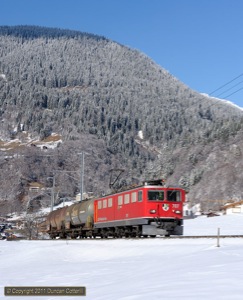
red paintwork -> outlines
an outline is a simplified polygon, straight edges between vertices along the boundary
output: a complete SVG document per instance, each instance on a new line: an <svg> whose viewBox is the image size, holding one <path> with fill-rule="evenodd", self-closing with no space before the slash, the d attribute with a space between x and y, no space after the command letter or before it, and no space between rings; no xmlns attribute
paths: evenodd
<svg viewBox="0 0 243 300"><path fill-rule="evenodd" d="M185 190L178 188L168 188L161 186L142 186L129 190L114 194L101 198L94 200L94 224L103 223L114 221L125 220L139 218L147 218L171 218L182 219L183 215L183 204L185 200ZM156 200L154 201L148 200L147 194L148 190L163 191L166 195L168 191L181 191L181 202L168 201L165 196L165 200ZM137 196L139 191L141 191L143 195L143 201L139 203L137 198L135 202L131 202L132 194L136 192ZM102 205L104 199L107 199L107 207L105 208L98 209L98 202L102 200ZM130 194L130 200L128 204L124 204L124 196ZM118 197L123 195L123 204L118 206ZM108 199L112 197L112 207L108 207ZM150 210L156 210L156 213L151 213Z"/></svg>

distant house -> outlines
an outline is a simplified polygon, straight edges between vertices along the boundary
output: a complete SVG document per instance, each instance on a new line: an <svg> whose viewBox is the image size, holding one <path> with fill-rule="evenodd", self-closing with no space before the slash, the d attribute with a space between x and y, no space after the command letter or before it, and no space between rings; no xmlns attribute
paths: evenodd
<svg viewBox="0 0 243 300"><path fill-rule="evenodd" d="M240 201L239 201L232 203L225 204L222 209L225 213L226 214L232 214L239 213L243 213L243 200L242 200Z"/></svg>
<svg viewBox="0 0 243 300"><path fill-rule="evenodd" d="M201 215L201 207L200 203L193 205L192 206L190 202L186 202L183 207L183 215L184 219L190 218L194 218L200 215Z"/></svg>
<svg viewBox="0 0 243 300"><path fill-rule="evenodd" d="M41 191L44 187L44 185L40 183L36 182L32 182L30 183L29 184L29 192L37 193Z"/></svg>
<svg viewBox="0 0 243 300"><path fill-rule="evenodd" d="M49 198L49 202L50 200L50 195L47 194L47 191L43 184L42 184L38 182L32 182L28 183L28 190L23 200L27 203L26 204L27 210L31 209L31 210L40 208L42 200Z"/></svg>

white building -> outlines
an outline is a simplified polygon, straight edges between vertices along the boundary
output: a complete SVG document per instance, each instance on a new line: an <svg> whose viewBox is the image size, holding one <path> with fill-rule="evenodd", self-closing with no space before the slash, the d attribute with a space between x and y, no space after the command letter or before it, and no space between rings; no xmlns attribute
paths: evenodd
<svg viewBox="0 0 243 300"><path fill-rule="evenodd" d="M183 214L184 218L193 218L199 215L201 215L201 204L199 203L192 206L190 203L191 202L186 202L183 207Z"/></svg>
<svg viewBox="0 0 243 300"><path fill-rule="evenodd" d="M232 203L229 203L223 206L223 211L224 209L225 214L232 214L239 213L243 213L243 200L240 201Z"/></svg>

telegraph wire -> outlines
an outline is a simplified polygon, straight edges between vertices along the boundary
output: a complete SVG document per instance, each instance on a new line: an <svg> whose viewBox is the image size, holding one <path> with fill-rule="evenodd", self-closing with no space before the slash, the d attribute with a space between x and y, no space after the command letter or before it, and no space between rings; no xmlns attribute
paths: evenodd
<svg viewBox="0 0 243 300"><path fill-rule="evenodd" d="M243 73L242 73L228 82L218 88L209 94L202 95L204 94L197 91L198 94L200 94L204 103L206 107L205 108L205 109L209 109L211 107L220 103L222 104L226 102L224 101L228 101L226 98L238 92L243 89L243 87L237 90L226 96L222 99L220 98L216 98L218 97L223 94L224 94L240 84L241 83L243 83L243 80L239 82L230 88L222 92L216 96L213 96L212 94L226 86L242 76L243 76ZM238 106L236 103L235 105L232 101L232 109L234 105ZM194 104L191 106L197 105L200 103L198 102ZM206 103L211 103L211 105L206 105ZM214 101L213 103L211 102ZM207 98L209 99L206 99Z"/></svg>
<svg viewBox="0 0 243 300"><path fill-rule="evenodd" d="M226 96L223 97L223 99L217 98L218 97L224 94L228 91L232 90L233 88L237 86L241 83L243 83L243 81L241 81L236 84L230 88L227 89L216 96L211 95L233 82L237 79L243 76L243 73L241 73L241 74L232 79L213 91L209 94L208 95L208 97L211 99L206 100L205 97L207 97L207 96L203 96L203 94L201 94L204 98L201 100L204 100L204 103L209 102L207 103L211 102L211 105L208 105L207 108L208 109L217 104L222 103L222 105L224 101L227 101L227 98L243 89L243 87L238 89L239 90L234 91ZM212 100L214 101L212 104ZM234 104L233 101L232 104Z"/></svg>
<svg viewBox="0 0 243 300"><path fill-rule="evenodd" d="M224 94L232 89L242 83L243 83L243 81L241 81L239 82L231 87L231 88L228 89L215 96L216 97L218 97ZM226 97L228 97L227 95Z"/></svg>
<svg viewBox="0 0 243 300"><path fill-rule="evenodd" d="M217 91L221 89L234 81L240 77L243 76L243 73L239 75L228 82L218 88L210 93L209 95L211 95L215 93Z"/></svg>
<svg viewBox="0 0 243 300"><path fill-rule="evenodd" d="M230 94L226 96L226 98L234 94L243 89L243 87Z"/></svg>
<svg viewBox="0 0 243 300"><path fill-rule="evenodd" d="M234 105L238 106L232 102L232 106L230 105L230 101L227 103L228 100L224 99L218 99L212 96L207 95L209 96L207 97L210 99L205 99L207 96L204 96L202 95L203 98L199 99L202 101L203 99L203 103L205 106L205 107L203 106L203 110L207 111L210 108L214 106L219 104L223 105L224 104L229 105L228 107L231 109L235 109L234 106ZM241 114L241 112L239 109L238 113ZM207 103L212 103L209 105L207 105ZM195 105L198 104L197 102ZM212 102L213 100L213 104ZM243 111L242 112L243 114Z"/></svg>

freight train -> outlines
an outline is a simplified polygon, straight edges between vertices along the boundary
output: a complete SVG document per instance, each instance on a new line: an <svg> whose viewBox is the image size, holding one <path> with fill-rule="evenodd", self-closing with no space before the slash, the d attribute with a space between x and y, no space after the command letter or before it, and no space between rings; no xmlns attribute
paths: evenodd
<svg viewBox="0 0 243 300"><path fill-rule="evenodd" d="M84 238L89 237L93 238L98 237L103 238L114 237L118 238L125 237L154 237L158 235L162 236L179 235L183 235L183 204L185 201L185 190L173 187L166 187L163 180L144 181L142 185L137 186L98 198L88 199L54 211L49 214L44 222L41 226L42 230L48 233L51 238Z"/></svg>

